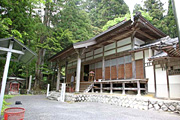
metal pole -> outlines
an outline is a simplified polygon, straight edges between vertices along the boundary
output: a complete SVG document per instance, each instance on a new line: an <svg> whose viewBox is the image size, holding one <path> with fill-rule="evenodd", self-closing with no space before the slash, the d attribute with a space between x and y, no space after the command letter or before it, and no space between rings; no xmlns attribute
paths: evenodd
<svg viewBox="0 0 180 120"><path fill-rule="evenodd" d="M172 5L174 13L176 23L177 27L178 36L179 40L179 48L180 46L180 13L179 0L172 0Z"/></svg>
<svg viewBox="0 0 180 120"><path fill-rule="evenodd" d="M0 111L1 113L3 101L5 89L6 85L8 72L9 68L10 61L12 53L11 51L13 46L13 41L11 41L9 47L9 52L7 52L6 63L5 64L3 76L2 83L1 91L0 104Z"/></svg>

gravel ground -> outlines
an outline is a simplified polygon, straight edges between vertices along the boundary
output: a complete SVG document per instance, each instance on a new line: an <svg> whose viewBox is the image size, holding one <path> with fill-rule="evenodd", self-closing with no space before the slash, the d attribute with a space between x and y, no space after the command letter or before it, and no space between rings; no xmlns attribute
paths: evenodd
<svg viewBox="0 0 180 120"><path fill-rule="evenodd" d="M25 112L25 120L180 120L180 115L172 113L161 112L153 111L146 111L129 108L125 108L113 105L111 105L100 103L87 102L75 103L64 103L56 101L45 99L47 98L43 95L34 95L26 96L28 95L24 96L17 96L11 99L8 99L7 102L11 102L13 104L9 106L12 107L16 106L20 107L24 107L26 111ZM23 105L14 105L15 101L21 101Z"/></svg>

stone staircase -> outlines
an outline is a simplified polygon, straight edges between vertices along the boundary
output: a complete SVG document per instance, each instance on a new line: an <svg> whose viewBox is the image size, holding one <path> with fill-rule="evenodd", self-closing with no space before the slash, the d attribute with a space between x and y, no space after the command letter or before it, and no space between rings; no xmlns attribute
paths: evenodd
<svg viewBox="0 0 180 120"><path fill-rule="evenodd" d="M84 92L88 87L89 89L89 86L93 83L91 82L81 82L80 85L80 92Z"/></svg>
<svg viewBox="0 0 180 120"><path fill-rule="evenodd" d="M95 83L92 83L82 92L87 93L93 88L94 84Z"/></svg>

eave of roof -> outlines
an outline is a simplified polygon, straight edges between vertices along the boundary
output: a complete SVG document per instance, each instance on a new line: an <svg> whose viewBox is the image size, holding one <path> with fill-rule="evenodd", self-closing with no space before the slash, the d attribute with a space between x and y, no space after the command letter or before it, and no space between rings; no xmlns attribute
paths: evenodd
<svg viewBox="0 0 180 120"><path fill-rule="evenodd" d="M92 38L88 40L80 42L75 43L70 47L67 48L60 52L48 59L50 61L54 61L54 59L55 59L62 54L66 53L70 49L86 48L89 46L95 45L97 43L97 39L100 37L102 37L102 36L114 31L115 30L120 27L126 24L131 24L132 27L134 25L131 23L135 23L131 21L131 19L127 21L123 21L117 24L112 27L111 27L107 30ZM154 30L159 36L160 37L164 37L167 35L165 34L161 31L152 25L152 24L139 14L137 15L136 16L135 14L134 19L137 20L143 24L147 24L151 30Z"/></svg>

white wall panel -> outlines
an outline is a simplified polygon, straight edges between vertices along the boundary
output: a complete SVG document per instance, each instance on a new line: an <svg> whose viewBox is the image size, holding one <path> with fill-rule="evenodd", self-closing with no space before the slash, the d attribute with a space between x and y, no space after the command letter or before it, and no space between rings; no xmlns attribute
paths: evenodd
<svg viewBox="0 0 180 120"><path fill-rule="evenodd" d="M104 53L104 56L108 56L109 55L117 53L116 52L116 50L114 49L109 51L108 51Z"/></svg>
<svg viewBox="0 0 180 120"><path fill-rule="evenodd" d="M91 57L86 58L86 61L94 59L93 58L93 56Z"/></svg>
<svg viewBox="0 0 180 120"><path fill-rule="evenodd" d="M139 45L145 44L145 42L137 38L135 38L135 44L141 46Z"/></svg>
<svg viewBox="0 0 180 120"><path fill-rule="evenodd" d="M92 56L93 55L93 51L86 53L86 57Z"/></svg>
<svg viewBox="0 0 180 120"><path fill-rule="evenodd" d="M136 52L135 55L135 60L142 59L143 59L143 51L139 51L141 52Z"/></svg>
<svg viewBox="0 0 180 120"><path fill-rule="evenodd" d="M115 44L116 43L111 43L111 44L104 46L104 50L106 51L112 49L116 47Z"/></svg>
<svg viewBox="0 0 180 120"><path fill-rule="evenodd" d="M166 72L164 69L163 72L161 68L156 68L156 77L157 91L157 97L162 97L167 98L168 97L167 86Z"/></svg>
<svg viewBox="0 0 180 120"><path fill-rule="evenodd" d="M170 98L180 98L180 75L170 75L169 78L170 92Z"/></svg>
<svg viewBox="0 0 180 120"><path fill-rule="evenodd" d="M94 54L102 53L103 52L103 48L99 48L95 50L94 49Z"/></svg>
<svg viewBox="0 0 180 120"><path fill-rule="evenodd" d="M98 58L103 56L102 52L101 54L95 55L94 58Z"/></svg>
<svg viewBox="0 0 180 120"><path fill-rule="evenodd" d="M128 45L117 49L117 52L121 52L123 51L130 50L131 49L131 45Z"/></svg>
<svg viewBox="0 0 180 120"><path fill-rule="evenodd" d="M117 42L117 47L123 46L127 44L130 44L131 42L131 38L129 37L130 38L126 38Z"/></svg>
<svg viewBox="0 0 180 120"><path fill-rule="evenodd" d="M147 66L149 67L145 67L145 70L146 78L148 78L148 92L153 93L155 93L154 80L154 75L153 66Z"/></svg>

